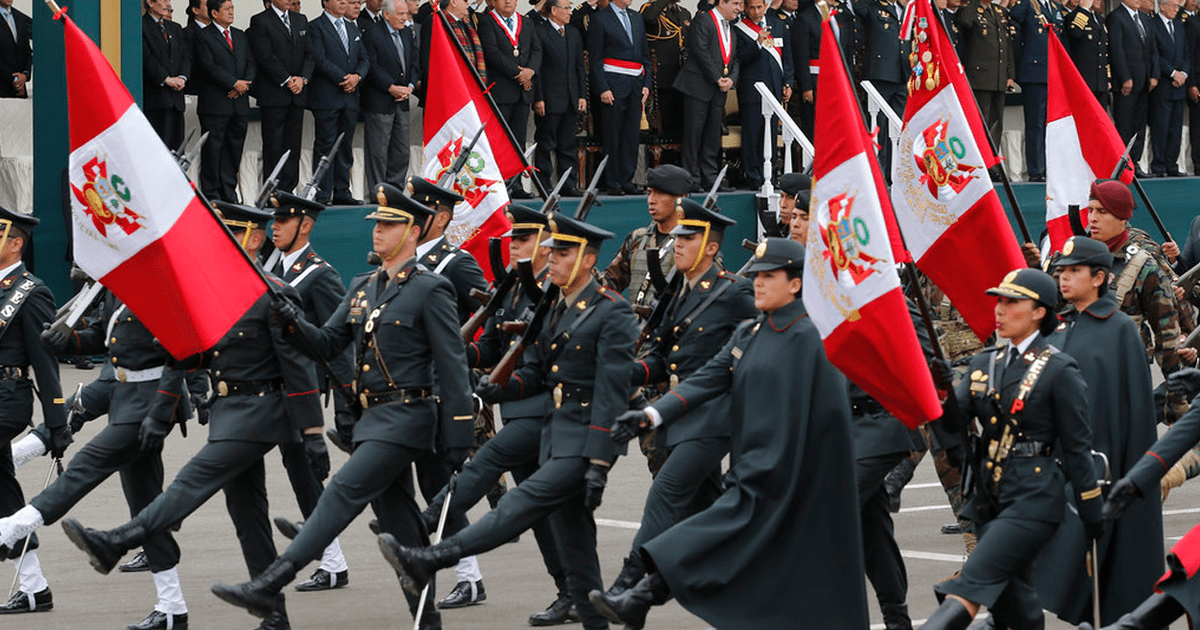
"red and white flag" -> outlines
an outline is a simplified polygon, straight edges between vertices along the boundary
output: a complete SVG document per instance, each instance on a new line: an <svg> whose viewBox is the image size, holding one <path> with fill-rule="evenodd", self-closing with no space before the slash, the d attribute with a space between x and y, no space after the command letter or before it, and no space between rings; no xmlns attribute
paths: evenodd
<svg viewBox="0 0 1200 630"><path fill-rule="evenodd" d="M823 338L828 359L851 380L912 429L941 415L941 406L901 288L896 264L907 259L891 210L881 173L829 21L824 21L820 59L833 61L824 64L818 80L814 141L815 153L813 190L810 205L810 230L806 246L803 301L810 317Z"/></svg>
<svg viewBox="0 0 1200 630"><path fill-rule="evenodd" d="M898 154L894 159L892 195L896 218L916 264L948 297L981 340L994 331L994 299L987 296L986 289L997 286L1008 272L1027 265L986 170L999 161L990 149L983 122L958 58L929 1L916 1L910 7L914 61Z"/></svg>
<svg viewBox="0 0 1200 630"><path fill-rule="evenodd" d="M424 116L424 178L437 182L486 121L487 127L472 151L471 156L450 187L466 199L455 208L454 217L446 232L447 240L472 254L480 263L486 276L491 277L490 265L486 264L489 238L500 236L509 230L510 223L501 209L510 202L504 181L527 169L523 156L505 131L500 115L494 110L467 63L453 41L436 10L429 24L432 30L429 57L429 76L438 78L427 92Z"/></svg>
<svg viewBox="0 0 1200 630"><path fill-rule="evenodd" d="M173 356L180 358L211 348L267 289L263 282L227 235L215 216L200 202L192 186L98 48L70 19L60 13L65 31L70 146L69 177L71 190L74 257L77 264L111 291L130 308Z"/></svg>
<svg viewBox="0 0 1200 630"><path fill-rule="evenodd" d="M1087 226L1087 209L1090 186L1094 180L1110 178L1124 151L1124 146L1113 122L1093 95L1056 35L1050 31L1048 50L1047 122L1046 137L1047 163L1046 182L1046 222L1051 252L1057 252L1073 234L1068 213L1068 206L1077 205L1080 209L1081 224ZM1127 184L1131 183L1134 171L1131 162L1119 179ZM1078 130L1084 130L1087 136L1081 136Z"/></svg>

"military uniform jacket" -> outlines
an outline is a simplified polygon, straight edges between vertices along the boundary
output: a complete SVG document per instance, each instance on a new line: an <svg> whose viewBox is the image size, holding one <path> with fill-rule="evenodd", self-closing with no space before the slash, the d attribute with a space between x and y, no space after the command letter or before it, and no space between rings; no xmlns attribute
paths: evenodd
<svg viewBox="0 0 1200 630"><path fill-rule="evenodd" d="M1003 462L998 494L992 507L982 476L992 480L995 471L985 468L981 457L979 467L980 473L962 514L978 523L985 523L1002 511L1006 516L1053 523L1061 522L1066 498L1064 481L1069 480L1080 495L1079 508L1089 521L1099 520L1102 502L1091 457L1091 431L1088 423L1087 388L1075 359L1062 352L1054 352L1045 366L1044 371L1024 401L1023 408L1016 411L1018 442L1028 440L1054 445L1051 457L1018 457L1012 454ZM1020 385L1027 370L1048 342L1039 334L1025 352L1007 368L1003 367L1009 356L1006 351L980 353L971 360L967 378L961 381L956 392L957 399L967 418L976 417L983 426L982 450L987 451L992 440L999 441L1003 420L993 425L989 420L997 416L997 406L1006 414L1012 414ZM999 398L994 405L990 398L994 380ZM1062 467L1056 464L1054 457L1063 462Z"/></svg>
<svg viewBox="0 0 1200 630"><path fill-rule="evenodd" d="M1108 33L1103 17L1099 14L1077 8L1069 13L1064 20L1063 26L1066 36L1065 47L1088 87L1095 92L1104 92L1109 90L1110 73L1108 54Z"/></svg>
<svg viewBox="0 0 1200 630"><path fill-rule="evenodd" d="M863 27L866 50L865 78L874 81L884 81L892 83L905 83L911 72L911 66L908 59L907 41L900 39L900 28L905 4L881 0L860 0L854 4L855 11Z"/></svg>
<svg viewBox="0 0 1200 630"><path fill-rule="evenodd" d="M471 254L458 248L442 237L439 243L433 246L417 263L450 280L456 295L457 320L460 325L469 320L479 302L470 296L471 289L487 290L488 284L478 263Z"/></svg>
<svg viewBox="0 0 1200 630"><path fill-rule="evenodd" d="M688 27L691 21L691 13L680 5L678 0L653 0L642 5L640 10L649 42L649 47L653 52L654 76L660 89L666 88L666 83L673 80L683 63L683 52L686 47Z"/></svg>
<svg viewBox="0 0 1200 630"><path fill-rule="evenodd" d="M723 346L741 322L756 316L752 283L736 275L719 270L714 263L684 295L668 307L667 314L651 338L649 354L633 365L633 386L663 383L676 385L702 367L711 359L715 351ZM682 418L657 430L658 439L670 448L686 440L711 437L728 437L730 433L729 395L725 394L695 409ZM721 292L710 302L716 291Z"/></svg>
<svg viewBox="0 0 1200 630"><path fill-rule="evenodd" d="M705 365L653 405L667 423L728 392L731 398L731 484L713 505L643 545L677 599L690 612L719 628L794 628L802 618L804 627L866 630L868 626L863 555L845 377L827 361L822 341L799 299L773 312L741 324L727 343ZM789 597L779 598L779 584L789 584ZM797 571L797 567L837 567L833 570Z"/></svg>
<svg viewBox="0 0 1200 630"><path fill-rule="evenodd" d="M653 285L647 281L648 262L645 250L651 248L658 248L660 265L665 276L674 269L673 243L675 238L658 229L656 224L652 222L649 226L636 229L624 239L615 257L605 269L602 275L602 281L606 287L622 293L629 289L628 298L634 306L648 305L652 300L654 293Z"/></svg>
<svg viewBox="0 0 1200 630"><path fill-rule="evenodd" d="M1051 2L1044 0L1017 0L1010 8L1010 15L1014 25L1020 30L1014 57L1017 59L1016 80L1021 83L1047 84L1048 48L1048 31L1053 30L1057 36L1061 31L1061 15Z"/></svg>
<svg viewBox="0 0 1200 630"><path fill-rule="evenodd" d="M52 292L40 279L28 272L22 262L0 281L0 320L3 331L0 335L0 367L12 367L26 370L26 378L19 380L5 379L0 381L0 423L25 425L32 422L32 408L19 404L22 397L27 396L31 385L27 368L32 367L37 383L37 394L41 404L46 425L52 428L65 425L66 417L60 383L57 360L41 345L40 336L44 324L53 321L55 312L55 301ZM23 304L13 317L5 311L16 295Z"/></svg>
<svg viewBox="0 0 1200 630"><path fill-rule="evenodd" d="M961 40L960 47L964 69L973 90L986 91L1007 91L1007 80L1015 78L1014 56L1008 19L999 7L981 0L971 0L956 11L955 19L961 30Z"/></svg>
<svg viewBox="0 0 1200 630"><path fill-rule="evenodd" d="M517 335L503 331L502 325L506 322L519 319L528 309L533 309L536 305L529 299L522 287L522 281L518 279L510 291L503 304L484 324L483 331L477 341L471 343L467 348L467 358L469 367L476 369L487 369L493 367L502 357L516 340ZM500 406L501 416L506 422L511 419L535 417L541 420L552 409L549 391L524 398L502 402ZM548 266L535 276L540 285L545 285L545 279L548 274ZM517 367L527 363L531 355L526 352Z"/></svg>
<svg viewBox="0 0 1200 630"><path fill-rule="evenodd" d="M162 27L147 13L142 19L143 43L143 85L144 109L174 109L180 112L184 111L184 93L165 86L166 78L181 76L191 77L191 51L187 49L182 34L182 26L170 20L161 20Z"/></svg>
<svg viewBox="0 0 1200 630"><path fill-rule="evenodd" d="M610 428L614 418L628 409L631 390L629 379L636 325L630 305L617 294L591 280L570 303L553 327L548 319L540 337L526 352L528 362L515 371L505 391L505 399L529 397L547 390L551 392L554 407L542 430L540 461L544 462L553 458L582 457L611 463L626 450L611 439Z"/></svg>
<svg viewBox="0 0 1200 630"><path fill-rule="evenodd" d="M414 396L392 402L365 406L354 431L355 442L374 440L430 451L435 449L435 440L446 448L465 448L473 445L473 407L465 355L456 320L454 290L448 279L420 268L412 258L398 266L392 281L382 269L355 279L338 310L319 328L302 323L303 332L315 352L327 358L335 356L353 342L356 354L354 385L356 395L381 394L401 389L433 389L436 368L441 410L433 396ZM306 347L303 340L292 339L299 349Z"/></svg>
<svg viewBox="0 0 1200 630"><path fill-rule="evenodd" d="M1141 353L1142 343L1136 327L1128 316L1120 312L1115 298L1110 291L1081 313L1073 308L1062 314L1064 321L1050 341L1076 359L1087 386L1088 419L1092 434L1092 449L1107 454L1113 482L1126 474L1156 439L1155 408L1150 371ZM1111 623L1151 594L1154 581L1162 575L1162 510L1157 483L1098 541L1100 563L1103 567L1100 598L1103 623ZM1043 547L1035 566L1033 583L1043 607L1058 614L1064 620L1074 623L1092 619L1091 597L1093 586L1082 559L1091 546L1075 508L1063 505L1064 521L1049 544ZM1097 464L1097 477L1105 471Z"/></svg>

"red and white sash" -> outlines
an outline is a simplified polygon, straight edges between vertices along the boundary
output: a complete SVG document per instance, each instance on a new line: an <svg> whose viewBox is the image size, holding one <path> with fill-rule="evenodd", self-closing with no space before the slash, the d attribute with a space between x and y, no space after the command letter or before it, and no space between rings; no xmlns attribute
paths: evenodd
<svg viewBox="0 0 1200 630"><path fill-rule="evenodd" d="M727 72L731 59L732 42L730 41L731 33L727 37L725 29L722 28L721 19L714 8L709 13L715 24L718 36L718 40L723 63Z"/></svg>
<svg viewBox="0 0 1200 630"><path fill-rule="evenodd" d="M759 47L769 53L772 58L777 64L782 72L783 67L782 58L782 38L772 37L768 44L764 44ZM760 32L763 28L748 19L743 19L737 23L737 27L753 41L757 41Z"/></svg>
<svg viewBox="0 0 1200 630"><path fill-rule="evenodd" d="M513 17L516 25L515 31L510 31L504 20L495 11L491 11L490 13L506 35L512 45L514 50L519 50L519 38L522 27L522 20L519 14L514 13Z"/></svg>
<svg viewBox="0 0 1200 630"><path fill-rule="evenodd" d="M603 70L607 72L636 77L642 76L644 69L643 65L637 62L629 61L613 58L605 58L603 61Z"/></svg>

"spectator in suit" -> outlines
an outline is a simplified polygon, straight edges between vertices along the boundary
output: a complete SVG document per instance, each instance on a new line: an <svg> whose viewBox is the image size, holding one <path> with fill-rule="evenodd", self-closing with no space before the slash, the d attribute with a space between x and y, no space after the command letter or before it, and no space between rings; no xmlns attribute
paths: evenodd
<svg viewBox="0 0 1200 630"><path fill-rule="evenodd" d="M1045 182L1045 137L1047 96L1048 32L1052 30L1057 34L1061 32L1061 15L1056 7L1048 0L1016 0L1010 11L1012 22L1019 30L1018 45L1015 57L1017 61L1016 80L1021 85L1025 127L1024 132L1025 156L1029 181Z"/></svg>
<svg viewBox="0 0 1200 630"><path fill-rule="evenodd" d="M332 156L332 166L319 184L318 200L328 204L361 205L361 201L353 197L350 188L350 171L353 161L352 145L360 108L360 83L369 71L369 58L357 26L343 16L350 2L346 0L323 0L324 13L310 22L314 66L313 78L309 86L308 103L314 117L314 161L329 153L339 133L344 133L345 137L336 155Z"/></svg>
<svg viewBox="0 0 1200 630"><path fill-rule="evenodd" d="M250 87L256 77L256 66L245 32L233 27L234 11L232 0L207 0L207 8L212 24L199 33L195 42L197 87L199 96L198 108L201 130L210 134L201 154L200 188L209 199L238 203L238 175L248 123Z"/></svg>
<svg viewBox="0 0 1200 630"><path fill-rule="evenodd" d="M1159 17L1151 19L1151 29L1158 55L1158 85L1150 94L1150 111L1149 115L1152 154L1151 175L1155 177L1169 176L1175 177L1184 175L1177 166L1182 137L1182 128L1185 93L1185 85L1192 72L1191 53L1187 47L1187 38L1182 20L1178 19L1181 4L1181 0L1161 0L1159 7Z"/></svg>
<svg viewBox="0 0 1200 630"><path fill-rule="evenodd" d="M1096 97L1101 106L1107 109L1109 105L1110 76L1108 45L1108 34L1103 15L1093 10L1095 4L1099 0L1081 0L1076 8L1067 14L1063 26L1065 33L1064 45L1085 82Z"/></svg>
<svg viewBox="0 0 1200 630"><path fill-rule="evenodd" d="M152 126L166 145L173 150L179 147L184 139L184 114L185 106L183 90L190 74L191 54L185 47L182 27L167 17L171 0L146 0L142 22L143 48L143 111Z"/></svg>
<svg viewBox="0 0 1200 630"><path fill-rule="evenodd" d="M438 0L439 7L444 13L450 25L450 29L475 67L484 84L488 83L488 74L481 42L478 33L473 25L473 16L466 0ZM417 96L423 99L425 82L427 78L429 63L428 59L431 37L431 24L437 17L429 10L423 18L419 15L417 21L420 25L420 44L418 48L420 56L421 80L417 85Z"/></svg>
<svg viewBox="0 0 1200 630"><path fill-rule="evenodd" d="M608 7L595 10L587 20L587 49L589 53L590 90L600 98L599 115L602 144L609 161L604 174L607 191L609 195L640 194L642 189L633 183L633 178L637 164L641 112L650 92L651 83L649 50L643 22L637 13L629 9L632 0L611 0Z"/></svg>
<svg viewBox="0 0 1200 630"><path fill-rule="evenodd" d="M970 0L954 14L960 29L962 60L965 72L979 107L988 132L994 145L998 147L1003 127L1003 115L1005 95L1014 85L1015 70L1012 37L1006 12L1000 7L984 0Z"/></svg>
<svg viewBox="0 0 1200 630"><path fill-rule="evenodd" d="M356 22L365 39L369 34L371 27L382 24L384 20L382 13L382 6L385 0L367 0L364 4L363 11L357 17ZM405 8L407 11L407 4Z"/></svg>
<svg viewBox="0 0 1200 630"><path fill-rule="evenodd" d="M371 28L366 37L371 69L363 90L365 172L366 180L371 187L384 180L402 189L408 171L410 152L409 120L418 54L412 31L405 26L408 21L408 6L403 0L383 0L379 6L381 22Z"/></svg>
<svg viewBox="0 0 1200 630"><path fill-rule="evenodd" d="M314 64L306 17L289 9L290 0L270 0L270 6L252 18L247 33L259 76L251 91L257 101L261 114L263 168L265 173L274 167L285 151L292 152L279 175L278 190L292 193L298 184L300 148L303 128L304 109L307 104L307 86L313 75Z"/></svg>
<svg viewBox="0 0 1200 630"><path fill-rule="evenodd" d="M189 0L187 11L187 23L183 30L183 39L184 47L192 65L195 65L197 57L196 52L196 43L198 39L198 34L211 23L207 13L207 0ZM198 95L198 81L188 81L183 90L185 95Z"/></svg>
<svg viewBox="0 0 1200 630"><path fill-rule="evenodd" d="M682 142L682 167L698 177L697 190L709 190L714 183L720 168L721 130L728 92L738 81L739 63L732 31L732 23L743 10L742 0L721 0L711 11L696 16L689 28L689 46L688 55L673 85L684 95L684 134ZM721 189L732 190L720 184Z"/></svg>
<svg viewBox="0 0 1200 630"><path fill-rule="evenodd" d="M534 162L545 188L549 191L566 170L576 162L576 129L579 112L586 111L587 106L582 37L577 29L569 24L572 12L571 0L545 0L541 10L542 19L537 23L538 37L542 44L542 58L538 73L540 79L534 82L535 141L537 146L534 157ZM573 184L567 183L561 191L562 196L579 196L582 192ZM556 171L552 158L558 162Z"/></svg>
<svg viewBox="0 0 1200 630"><path fill-rule="evenodd" d="M1187 48L1190 53L1193 72L1189 75L1186 86L1186 102L1188 110L1189 124L1189 141L1192 165L1194 174L1200 175L1200 86L1195 77L1195 69L1200 67L1200 18L1192 14L1185 22L1184 28L1186 36Z"/></svg>
<svg viewBox="0 0 1200 630"><path fill-rule="evenodd" d="M32 19L12 6L12 0L0 0L0 98L24 98L28 96L26 86L31 76L32 62Z"/></svg>
<svg viewBox="0 0 1200 630"><path fill-rule="evenodd" d="M1156 87L1158 82L1158 62L1155 44L1148 25L1140 16L1138 0L1123 0L1122 4L1112 11L1106 19L1109 39L1109 55L1112 74L1113 114L1115 125L1123 142L1127 143L1136 137L1129 154L1135 165L1140 161L1143 149L1150 91ZM1138 166L1138 176L1146 176Z"/></svg>
<svg viewBox="0 0 1200 630"><path fill-rule="evenodd" d="M536 72L542 61L542 46L535 27L531 21L517 13L517 0L496 0L493 10L479 16L477 28L492 86L491 93L499 110L520 146L524 146L533 93ZM519 177L514 177L509 184L510 196L518 199L532 197L521 188ZM559 77L550 76L549 81Z"/></svg>
<svg viewBox="0 0 1200 630"><path fill-rule="evenodd" d="M897 0L859 0L853 5L864 33L866 57L864 77L871 82L895 113L902 117L907 98L907 80L911 72L908 43L900 39L900 29L903 18L904 5ZM887 116L881 111L875 121L879 129L879 161L885 180L890 181L891 144L888 132L889 128Z"/></svg>
<svg viewBox="0 0 1200 630"><path fill-rule="evenodd" d="M742 137L742 161L748 187L757 190L772 173L764 173L764 119L761 113L762 98L754 84L761 81L768 87L777 100L783 103L790 99L794 80L791 51L787 39L787 24L773 12L768 13L765 0L747 0L746 17L739 22L734 30L738 42L735 46L739 60L741 81L737 85L738 102L741 115ZM771 136L772 157L776 154L776 118L772 117Z"/></svg>

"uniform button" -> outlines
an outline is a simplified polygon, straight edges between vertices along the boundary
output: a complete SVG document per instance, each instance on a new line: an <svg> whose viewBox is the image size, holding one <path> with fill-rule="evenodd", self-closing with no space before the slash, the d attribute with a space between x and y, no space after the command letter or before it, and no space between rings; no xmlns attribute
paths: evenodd
<svg viewBox="0 0 1200 630"><path fill-rule="evenodd" d="M117 342L117 338L115 336L110 339L110 344L114 344Z"/></svg>
<svg viewBox="0 0 1200 630"><path fill-rule="evenodd" d="M997 418L993 416L990 420L990 424L995 425L997 422Z"/></svg>
<svg viewBox="0 0 1200 630"><path fill-rule="evenodd" d="M678 352L680 348L680 346L678 345L674 345L672 348L672 352Z"/></svg>
<svg viewBox="0 0 1200 630"><path fill-rule="evenodd" d="M238 334L239 337L244 337L244 333L243 331L239 331Z"/></svg>
<svg viewBox="0 0 1200 630"><path fill-rule="evenodd" d="M704 328L703 327L699 327L697 330L697 332L703 332L704 330Z"/></svg>
<svg viewBox="0 0 1200 630"><path fill-rule="evenodd" d="M1035 467L1035 473L1040 473L1041 471L1040 465L1039 467Z"/></svg>
<svg viewBox="0 0 1200 630"><path fill-rule="evenodd" d="M556 342L551 345L551 350L555 350L557 346Z"/></svg>
<svg viewBox="0 0 1200 630"><path fill-rule="evenodd" d="M219 370L214 372L214 375L218 377L221 375L221 370L220 372Z"/></svg>
<svg viewBox="0 0 1200 630"><path fill-rule="evenodd" d="M365 372L369 371L370 369L370 365L368 364L364 364L362 367L362 371Z"/></svg>
<svg viewBox="0 0 1200 630"><path fill-rule="evenodd" d="M559 371L559 366L555 365L554 364L551 368L551 371L556 373L557 372Z"/></svg>
<svg viewBox="0 0 1200 630"><path fill-rule="evenodd" d="M115 364L116 362L117 364L117 359L116 357L112 357L111 361Z"/></svg>
<svg viewBox="0 0 1200 630"><path fill-rule="evenodd" d="M678 370L677 369L677 365L673 363L669 365L669 369L672 371Z"/></svg>
<svg viewBox="0 0 1200 630"><path fill-rule="evenodd" d="M215 358L220 356L220 352L218 351L214 351L213 353L213 357Z"/></svg>
<svg viewBox="0 0 1200 630"><path fill-rule="evenodd" d="M991 469L993 466L993 462L989 461L985 463L985 466L986 468Z"/></svg>

